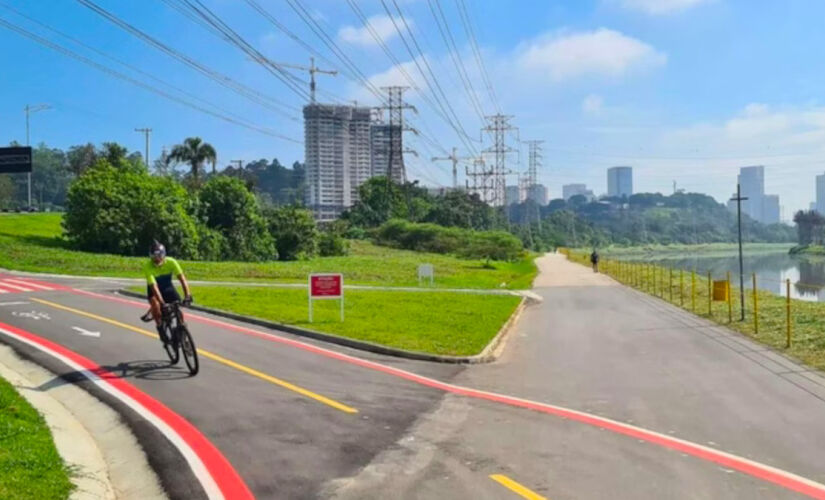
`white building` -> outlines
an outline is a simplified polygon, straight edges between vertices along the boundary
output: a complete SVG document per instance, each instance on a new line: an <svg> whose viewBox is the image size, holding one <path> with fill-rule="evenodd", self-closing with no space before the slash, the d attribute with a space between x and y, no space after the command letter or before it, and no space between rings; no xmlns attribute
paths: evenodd
<svg viewBox="0 0 825 500"><path fill-rule="evenodd" d="M632 167L626 166L618 166L607 169L607 184L608 186L607 197L630 197L633 193L633 188Z"/></svg>
<svg viewBox="0 0 825 500"><path fill-rule="evenodd" d="M585 184L570 184L562 186L563 197L565 201L569 201L572 197L577 195L581 195L586 197L588 201L591 201L594 197L593 191L587 188Z"/></svg>
<svg viewBox="0 0 825 500"><path fill-rule="evenodd" d="M304 107L303 111L305 123L305 156L307 188L305 198L306 206L311 209L316 219L323 221L334 220L346 209L352 206L358 199L358 189L361 184L372 176L371 152L370 143L370 108L336 105L312 104Z"/></svg>
<svg viewBox="0 0 825 500"><path fill-rule="evenodd" d="M739 180L742 196L749 199L742 201L742 212L757 221L768 224L777 223L780 221L780 208L778 195L765 195L764 166L751 166L740 168ZM818 191L819 193L819 178L817 178Z"/></svg>
<svg viewBox="0 0 825 500"><path fill-rule="evenodd" d="M505 187L505 203L507 206L520 203L522 202L521 190L519 186L515 185L510 185Z"/></svg>
<svg viewBox="0 0 825 500"><path fill-rule="evenodd" d="M821 214L825 214L825 174L816 176L816 193L815 210Z"/></svg>

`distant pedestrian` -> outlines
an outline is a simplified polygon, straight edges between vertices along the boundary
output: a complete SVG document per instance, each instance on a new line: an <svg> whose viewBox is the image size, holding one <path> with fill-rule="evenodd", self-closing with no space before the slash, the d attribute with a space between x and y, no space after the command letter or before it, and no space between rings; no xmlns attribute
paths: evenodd
<svg viewBox="0 0 825 500"><path fill-rule="evenodd" d="M594 248L590 256L590 259L593 269L594 274L599 272L598 268L599 262L600 257L596 249Z"/></svg>

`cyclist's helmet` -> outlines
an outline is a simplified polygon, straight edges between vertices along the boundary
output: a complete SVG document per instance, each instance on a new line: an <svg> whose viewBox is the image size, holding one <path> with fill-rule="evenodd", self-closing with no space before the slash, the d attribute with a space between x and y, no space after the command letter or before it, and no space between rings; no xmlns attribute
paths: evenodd
<svg viewBox="0 0 825 500"><path fill-rule="evenodd" d="M150 256L162 258L166 256L166 250L163 244L154 239L154 241L150 248Z"/></svg>

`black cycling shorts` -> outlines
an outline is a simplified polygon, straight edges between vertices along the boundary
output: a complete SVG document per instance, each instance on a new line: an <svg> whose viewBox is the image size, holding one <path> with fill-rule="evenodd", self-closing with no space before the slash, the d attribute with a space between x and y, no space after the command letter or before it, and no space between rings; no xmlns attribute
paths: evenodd
<svg viewBox="0 0 825 500"><path fill-rule="evenodd" d="M169 287L165 287L160 289L161 295L165 303L177 302L181 301L180 295L177 290L173 285ZM153 285L147 285L147 298L150 299L154 294L154 289Z"/></svg>

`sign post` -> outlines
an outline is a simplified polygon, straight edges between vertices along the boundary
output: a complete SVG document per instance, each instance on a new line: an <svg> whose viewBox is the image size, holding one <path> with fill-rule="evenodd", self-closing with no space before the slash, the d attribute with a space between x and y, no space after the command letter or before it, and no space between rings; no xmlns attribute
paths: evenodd
<svg viewBox="0 0 825 500"><path fill-rule="evenodd" d="M310 274L308 280L309 323L313 322L313 300L340 299L340 316L342 323L344 320L344 305L343 282L343 275L339 273L335 274Z"/></svg>

